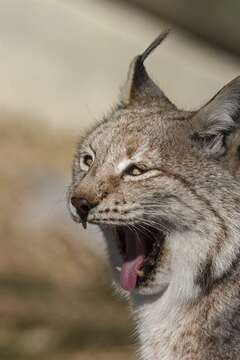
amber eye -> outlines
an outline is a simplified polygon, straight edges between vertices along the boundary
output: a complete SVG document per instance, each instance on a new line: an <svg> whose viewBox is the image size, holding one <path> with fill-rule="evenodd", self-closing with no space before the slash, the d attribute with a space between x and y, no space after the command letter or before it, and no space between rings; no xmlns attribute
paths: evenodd
<svg viewBox="0 0 240 360"><path fill-rule="evenodd" d="M136 165L132 165L128 167L125 172L127 175L134 176L138 176L142 175L145 171L146 170L141 169L137 166Z"/></svg>
<svg viewBox="0 0 240 360"><path fill-rule="evenodd" d="M92 165L93 161L93 159L91 155L87 154L83 157L83 162L85 166L90 167Z"/></svg>

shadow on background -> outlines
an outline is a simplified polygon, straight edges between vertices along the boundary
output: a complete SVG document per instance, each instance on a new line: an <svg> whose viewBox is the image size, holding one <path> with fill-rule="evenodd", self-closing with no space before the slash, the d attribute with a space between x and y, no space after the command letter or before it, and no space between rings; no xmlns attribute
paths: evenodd
<svg viewBox="0 0 240 360"><path fill-rule="evenodd" d="M126 2L151 13L156 17L165 18L171 23L183 28L196 36L217 47L233 53L239 56L240 54L240 44L239 33L240 27L239 20L240 4L238 0L204 0L200 1L196 0L157 0L125 0Z"/></svg>

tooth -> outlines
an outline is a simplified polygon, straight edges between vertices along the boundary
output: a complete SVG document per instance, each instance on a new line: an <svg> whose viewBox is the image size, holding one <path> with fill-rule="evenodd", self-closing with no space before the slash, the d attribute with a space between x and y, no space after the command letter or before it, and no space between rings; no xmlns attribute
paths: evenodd
<svg viewBox="0 0 240 360"><path fill-rule="evenodd" d="M116 270L120 272L121 272L121 268L122 269L120 266L116 266Z"/></svg>
<svg viewBox="0 0 240 360"><path fill-rule="evenodd" d="M140 277L144 277L145 275L144 271L142 270L138 270L136 271L138 276Z"/></svg>

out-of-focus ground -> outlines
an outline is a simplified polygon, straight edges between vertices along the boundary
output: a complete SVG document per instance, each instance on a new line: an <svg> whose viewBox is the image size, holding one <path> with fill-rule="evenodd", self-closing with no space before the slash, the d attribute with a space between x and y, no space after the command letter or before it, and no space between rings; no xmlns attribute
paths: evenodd
<svg viewBox="0 0 240 360"><path fill-rule="evenodd" d="M46 360L135 359L133 325L125 302L114 295L111 286L111 277L104 253L104 244L97 228L90 226L86 232L71 221L66 209L65 198L70 179L72 155L79 135L114 103L125 78L130 59L145 48L166 24L136 9L116 2L96 0L87 1L79 0L45 0L41 1L25 0L2 0L0 4L0 194L0 353L0 360ZM179 31L175 31L146 64L150 73L178 106L190 109L200 106L222 86L240 73L240 63L238 59L194 41Z"/></svg>
<svg viewBox="0 0 240 360"><path fill-rule="evenodd" d="M133 352L130 345L132 331L125 304L112 294L109 272L101 259L84 244L83 233L76 226L72 232L65 212L65 194L70 161L74 137L50 133L37 125L32 129L21 124L21 118L0 120L0 140L1 146L0 159L2 170L0 180L1 191L0 236L1 249L0 256L0 359L6 360L11 359L21 360L36 359L42 360L59 359L120 359L124 354L130 360Z"/></svg>

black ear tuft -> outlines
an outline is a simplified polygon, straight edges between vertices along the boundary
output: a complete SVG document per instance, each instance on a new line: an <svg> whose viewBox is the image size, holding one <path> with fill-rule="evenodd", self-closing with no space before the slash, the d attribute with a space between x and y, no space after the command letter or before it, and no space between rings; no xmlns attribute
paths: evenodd
<svg viewBox="0 0 240 360"><path fill-rule="evenodd" d="M146 71L144 66L144 62L147 58L162 42L168 35L169 31L165 31L158 36L141 55L136 56L132 61L129 68L127 80L122 90L122 100L123 104L128 105L134 104L135 105L148 105L151 103L159 103L160 100L165 101L169 106L174 107L174 106L166 97L161 90L150 78Z"/></svg>
<svg viewBox="0 0 240 360"><path fill-rule="evenodd" d="M165 31L158 35L156 39L147 47L141 55L138 56L141 58L142 65L143 64L147 57L163 42L168 35L170 31L169 29Z"/></svg>

